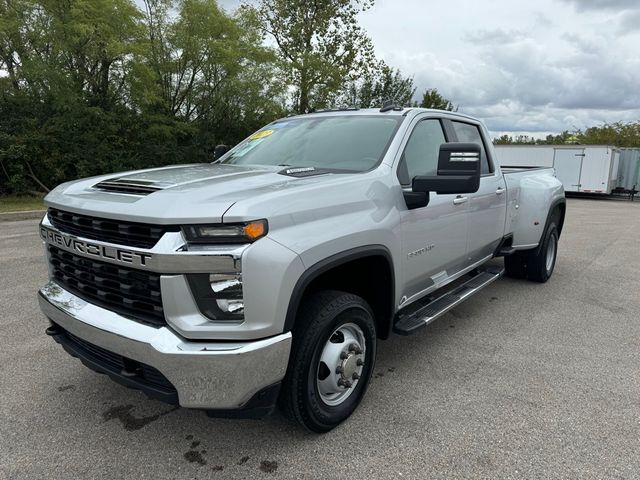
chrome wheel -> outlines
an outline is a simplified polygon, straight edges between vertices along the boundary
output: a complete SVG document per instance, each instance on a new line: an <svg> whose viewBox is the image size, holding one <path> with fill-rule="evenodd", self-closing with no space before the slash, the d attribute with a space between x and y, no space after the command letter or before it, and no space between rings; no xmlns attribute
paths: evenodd
<svg viewBox="0 0 640 480"><path fill-rule="evenodd" d="M546 258L546 268L547 274L550 274L553 268L555 260L557 245L557 241L556 236L552 234L549 238L547 247Z"/></svg>
<svg viewBox="0 0 640 480"><path fill-rule="evenodd" d="M341 404L350 396L362 375L366 350L366 343L364 334L361 328L353 323L347 323L338 327L329 337L322 351L319 361L316 379L317 388L323 402L329 406L336 406Z"/></svg>

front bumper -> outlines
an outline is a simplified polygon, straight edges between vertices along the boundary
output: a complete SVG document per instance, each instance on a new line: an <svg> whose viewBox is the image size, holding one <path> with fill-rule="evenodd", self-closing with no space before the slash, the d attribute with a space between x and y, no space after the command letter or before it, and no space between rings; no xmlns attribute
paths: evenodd
<svg viewBox="0 0 640 480"><path fill-rule="evenodd" d="M87 302L65 290L54 282L50 282L40 290L38 297L41 309L50 321L67 333L101 349L154 368L164 376L176 390L179 404L184 407L223 411L241 409L258 393L281 381L286 372L291 346L291 332L256 341L188 341L174 333L170 328L144 325L113 312Z"/></svg>

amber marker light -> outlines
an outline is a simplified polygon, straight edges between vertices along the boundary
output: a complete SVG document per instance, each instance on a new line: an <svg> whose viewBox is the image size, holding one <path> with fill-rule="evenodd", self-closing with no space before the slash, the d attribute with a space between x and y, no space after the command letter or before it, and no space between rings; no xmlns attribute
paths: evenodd
<svg viewBox="0 0 640 480"><path fill-rule="evenodd" d="M246 237L252 241L254 241L262 237L266 234L267 230L266 225L266 220L260 220L258 221L250 222L244 226L244 233Z"/></svg>

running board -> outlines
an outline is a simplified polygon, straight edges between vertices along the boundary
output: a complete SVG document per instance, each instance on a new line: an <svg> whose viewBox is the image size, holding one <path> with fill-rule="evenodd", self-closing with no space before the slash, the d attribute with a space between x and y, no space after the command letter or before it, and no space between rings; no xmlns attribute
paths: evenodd
<svg viewBox="0 0 640 480"><path fill-rule="evenodd" d="M394 332L403 335L410 335L432 322L502 276L504 269L497 267L491 266L481 270L475 275L464 283L452 290L415 309L410 313L404 314L400 311L393 327Z"/></svg>

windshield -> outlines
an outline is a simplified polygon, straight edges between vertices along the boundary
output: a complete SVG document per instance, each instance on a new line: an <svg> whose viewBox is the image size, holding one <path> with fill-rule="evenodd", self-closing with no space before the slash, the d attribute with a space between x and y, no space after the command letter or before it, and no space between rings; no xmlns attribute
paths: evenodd
<svg viewBox="0 0 640 480"><path fill-rule="evenodd" d="M372 169L380 162L393 136L404 117L398 115L392 116L377 116L352 115L348 116L321 116L301 118L285 119L272 123L250 136L215 163L243 165L274 165L360 172Z"/></svg>

